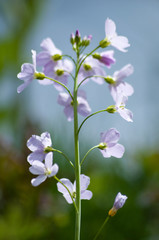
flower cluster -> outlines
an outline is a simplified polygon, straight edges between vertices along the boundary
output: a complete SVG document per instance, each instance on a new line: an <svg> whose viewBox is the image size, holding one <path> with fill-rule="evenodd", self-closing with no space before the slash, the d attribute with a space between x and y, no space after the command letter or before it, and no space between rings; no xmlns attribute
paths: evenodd
<svg viewBox="0 0 159 240"><path fill-rule="evenodd" d="M17 76L20 80L24 81L17 89L17 93L21 93L35 78L40 85L53 85L58 92L58 96L57 100L58 104L64 107L64 113L69 122L74 121L74 142L75 156L74 163L61 151L52 147L52 142L50 134L46 131L39 136L34 134L27 142L27 146L31 151L27 159L30 166L29 171L38 177L31 179L32 186L38 186L48 178L54 177L57 182L57 188L69 204L73 203L75 207L77 218L76 224L77 235L79 233L81 208L80 200L83 199L91 200L93 193L87 189L90 183L90 178L81 172L81 166L89 152L98 147L104 158L116 157L121 159L125 151L124 146L118 143L121 134L114 127L102 132L99 144L91 148L80 161L79 144L79 132L85 121L94 115L104 111L109 113L113 113L117 112L122 118L129 122L133 122L133 113L125 107L129 97L133 94L134 90L130 84L124 81L126 77L130 76L134 72L132 64L126 65L110 76L107 72L116 61L114 54L114 50L103 51L99 52L97 50L111 46L125 53L130 45L126 37L118 35L116 31L116 25L111 19L107 18L105 25L105 38L99 42L98 46L88 54L83 53L86 48L91 42L93 36L89 35L81 38L79 30L71 34L70 41L73 50L76 54L77 60L68 55L63 55L61 50L55 47L53 41L49 38L44 39L40 45L42 50L37 55L35 50L32 50L32 57L33 63L24 63L21 68L21 72ZM86 92L80 89L81 85L83 88L90 80L100 85L106 85L107 83L114 104L107 107L103 110L91 114L91 108L87 100ZM59 168L57 164L53 162L53 155L54 151L60 153L68 161L75 172L75 180L73 184L68 178L56 178ZM114 216L119 208L123 206L128 196L123 195L119 192L116 197L113 207L107 215ZM71 77L74 85L73 92L68 89L69 78ZM84 118L79 127L78 123L78 113ZM41 73L36 69L39 67L41 68ZM75 239L80 239L79 236Z"/></svg>

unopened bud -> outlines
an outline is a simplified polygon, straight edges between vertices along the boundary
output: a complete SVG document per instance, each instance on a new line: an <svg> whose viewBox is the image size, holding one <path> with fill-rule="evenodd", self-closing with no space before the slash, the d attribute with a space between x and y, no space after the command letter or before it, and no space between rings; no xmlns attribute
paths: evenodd
<svg viewBox="0 0 159 240"><path fill-rule="evenodd" d="M80 42L81 38L79 30L76 30L75 37L75 41L78 45Z"/></svg>
<svg viewBox="0 0 159 240"><path fill-rule="evenodd" d="M70 37L70 41L72 45L75 43L75 37L74 33L71 33Z"/></svg>
<svg viewBox="0 0 159 240"><path fill-rule="evenodd" d="M96 53L95 53L91 56L94 58L100 60L101 58L100 54Z"/></svg>

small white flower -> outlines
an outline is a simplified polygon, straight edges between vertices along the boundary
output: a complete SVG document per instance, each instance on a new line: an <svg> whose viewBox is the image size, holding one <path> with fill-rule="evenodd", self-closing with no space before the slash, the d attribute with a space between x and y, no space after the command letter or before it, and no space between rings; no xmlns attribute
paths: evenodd
<svg viewBox="0 0 159 240"><path fill-rule="evenodd" d="M52 154L51 152L47 154L45 158L45 163L39 162L41 161L35 160L32 164L32 165L29 169L29 171L33 174L38 175L38 177L34 178L31 180L31 184L34 186L38 186L39 185L47 179L47 177L52 177L56 175L58 171L59 168L57 164L53 164Z"/></svg>

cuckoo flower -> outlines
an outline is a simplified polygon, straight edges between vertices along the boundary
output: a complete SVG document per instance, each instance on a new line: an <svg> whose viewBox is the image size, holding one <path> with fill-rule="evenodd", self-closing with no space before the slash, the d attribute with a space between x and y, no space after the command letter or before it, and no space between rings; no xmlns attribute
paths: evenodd
<svg viewBox="0 0 159 240"><path fill-rule="evenodd" d="M128 197L125 195L123 195L119 192L116 196L113 206L110 210L108 214L110 215L108 216L114 216L116 213L118 209L122 208L125 203L125 201L126 201Z"/></svg>
<svg viewBox="0 0 159 240"><path fill-rule="evenodd" d="M64 112L66 116L68 121L72 121L74 117L73 102L73 101L69 94L65 93L66 92L61 92L58 97L58 103L63 106L64 106ZM85 117L89 115L91 111L91 109L87 101L86 100L86 95L84 91L79 89L77 97L78 105L77 110L79 114Z"/></svg>
<svg viewBox="0 0 159 240"><path fill-rule="evenodd" d="M115 25L114 21L110 20L112 19L107 18L105 24L105 28L106 38L100 42L101 47L104 47L111 45L119 50L123 52L125 52L128 50L124 49L130 46L130 45L127 38L126 37L117 35L116 29L116 25ZM102 45L103 43L103 46Z"/></svg>
<svg viewBox="0 0 159 240"><path fill-rule="evenodd" d="M50 63L54 65L56 65L58 60L60 60L62 58L61 55L62 54L61 50L57 49L54 44L50 38L47 38L42 41L41 45L40 45L43 50L43 51L40 52L37 56L37 65L40 66L45 66L45 65Z"/></svg>
<svg viewBox="0 0 159 240"><path fill-rule="evenodd" d="M104 79L100 77L92 77L91 76L95 75L106 76L106 74L101 65L98 61L98 60L95 59L91 56L89 56L89 58L88 56L82 65L79 71L78 80L79 83L86 78L86 77L91 77L91 79L97 83L99 84L103 84L104 83ZM88 79L83 82L84 83L85 83L90 79Z"/></svg>
<svg viewBox="0 0 159 240"><path fill-rule="evenodd" d="M58 62L55 67L54 65L50 63L45 65L44 68L44 73L46 76L56 80L62 83L62 84L67 85L68 79L70 75L70 74L73 70L73 66L72 62L66 59L63 61L58 61ZM63 91L65 89L61 85L51 80L45 78L43 81L39 81L40 84L45 85L49 85L53 84L55 88L59 91Z"/></svg>
<svg viewBox="0 0 159 240"><path fill-rule="evenodd" d="M123 79L129 76L133 73L134 69L132 65L131 64L127 64L127 65L123 67L123 68L118 71L114 72L113 76L108 76L107 75L106 80L109 84L109 88L112 96L115 102L117 99L117 95L121 94L125 96L131 96L134 92L134 91L133 87L129 84L123 81Z"/></svg>
<svg viewBox="0 0 159 240"><path fill-rule="evenodd" d="M69 204L72 204L72 200L71 197L75 200L76 196L76 180L73 185L72 183L69 179L63 178L59 180L68 188L69 192L70 190L70 194L67 190L62 184L58 182L57 185L58 191L62 193L64 197ZM90 183L90 178L87 176L83 174L81 174L80 177L80 191L81 199L90 200L92 197L92 192L88 190L86 190Z"/></svg>
<svg viewBox="0 0 159 240"><path fill-rule="evenodd" d="M17 76L19 79L24 81L24 83L20 85L17 89L17 92L20 93L32 82L32 80L36 78L36 72L37 74L36 67L36 51L32 50L31 53L32 51L32 58L33 64L28 63L24 63L21 67L21 71Z"/></svg>
<svg viewBox="0 0 159 240"><path fill-rule="evenodd" d="M112 63L113 65L116 61L114 57L113 58L114 52L113 50L109 50L111 51L106 51L99 54L100 53L95 53L91 56L94 56L92 57L99 60L99 62L103 63L105 65L109 68L110 68Z"/></svg>
<svg viewBox="0 0 159 240"><path fill-rule="evenodd" d="M115 111L119 113L119 115L127 121L129 122L133 122L133 114L130 110L125 108L126 103L128 99L128 97L124 96L121 94L120 93L117 97L116 101L115 110Z"/></svg>
<svg viewBox="0 0 159 240"><path fill-rule="evenodd" d="M31 164L36 160L38 160L42 162L48 153L50 149L51 152L52 148L51 147L52 143L50 135L48 132L45 132L40 135L42 136L32 135L32 136L27 142L27 146L32 152L32 153L28 155L27 161ZM52 151L51 154L53 155Z"/></svg>
<svg viewBox="0 0 159 240"><path fill-rule="evenodd" d="M33 174L38 175L37 177L32 179L31 182L33 186L37 186L39 185L47 179L47 177L52 177L56 175L58 171L59 168L57 164L53 164L52 154L51 152L47 154L45 158L45 162L43 163L38 160L36 160L32 163L30 169L29 167L29 171Z"/></svg>
<svg viewBox="0 0 159 240"><path fill-rule="evenodd" d="M101 133L101 143L99 144L99 148L103 156L103 157L108 158L112 156L117 158L121 158L123 155L125 150L123 145L117 143L120 137L120 133L114 128L112 128L107 131Z"/></svg>

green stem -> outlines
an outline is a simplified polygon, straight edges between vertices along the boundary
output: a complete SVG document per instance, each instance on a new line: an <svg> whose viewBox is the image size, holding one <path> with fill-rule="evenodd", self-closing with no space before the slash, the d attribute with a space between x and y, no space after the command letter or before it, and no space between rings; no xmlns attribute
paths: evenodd
<svg viewBox="0 0 159 240"><path fill-rule="evenodd" d="M57 152L63 155L65 158L73 168L75 168L74 165L65 154L61 151L53 148L53 152Z"/></svg>
<svg viewBox="0 0 159 240"><path fill-rule="evenodd" d="M73 101L74 99L71 93L67 87L65 85L58 81L49 77L45 76L45 78L55 82L59 84L65 88L71 97Z"/></svg>
<svg viewBox="0 0 159 240"><path fill-rule="evenodd" d="M75 76L74 87L74 100L73 104L74 108L74 138L75 156L75 170L76 188L76 204L78 211L76 211L76 215L75 230L75 240L80 240L80 236L81 220L81 208L80 189L80 175L81 171L80 164L79 145L78 134L78 115L77 110L78 106L77 97L78 85L77 81L79 64L79 53L77 50L77 60Z"/></svg>
<svg viewBox="0 0 159 240"><path fill-rule="evenodd" d="M82 166L83 163L87 156L93 149L98 148L99 145L97 145L95 146L88 150L88 151L83 158L80 164Z"/></svg>
<svg viewBox="0 0 159 240"><path fill-rule="evenodd" d="M99 44L96 48L89 53L87 54L86 55L82 60L78 66L77 71L77 76L79 71L79 70L82 64L88 56L89 56L95 51L99 48L100 48L100 46Z"/></svg>
<svg viewBox="0 0 159 240"><path fill-rule="evenodd" d="M103 76L99 76L101 75L97 76L99 75L91 75L93 76L88 76L81 81L78 86L79 89L80 86L86 79L94 77L99 77L105 79L105 77Z"/></svg>
<svg viewBox="0 0 159 240"><path fill-rule="evenodd" d="M94 240L96 240L100 234L102 230L108 221L110 217L109 215L108 215L101 227L93 239Z"/></svg>
<svg viewBox="0 0 159 240"><path fill-rule="evenodd" d="M87 117L86 117L82 123L81 124L78 130L78 135L79 133L81 128L86 121L87 120L91 117L99 113L107 111L105 108L104 110L100 110L96 112L91 114Z"/></svg>
<svg viewBox="0 0 159 240"><path fill-rule="evenodd" d="M70 191L64 183L59 179L55 176L54 175L55 180L62 184L64 186L68 192L71 198L76 211L77 213L78 211L76 204Z"/></svg>

